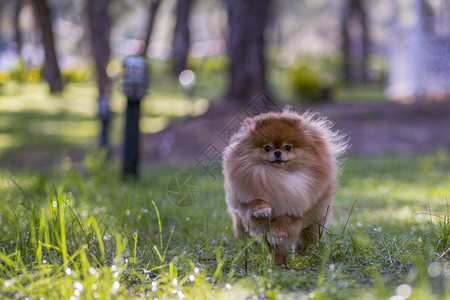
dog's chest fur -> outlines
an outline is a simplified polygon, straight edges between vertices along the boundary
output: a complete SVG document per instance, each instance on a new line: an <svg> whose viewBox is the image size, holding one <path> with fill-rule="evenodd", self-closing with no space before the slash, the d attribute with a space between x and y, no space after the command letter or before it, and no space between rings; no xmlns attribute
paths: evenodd
<svg viewBox="0 0 450 300"><path fill-rule="evenodd" d="M237 197L241 203L248 203L255 199L262 199L270 204L274 213L274 217L288 215L296 217L302 217L317 201L318 196L318 191L313 189L313 182L314 178L310 174L300 171L296 171L292 172L281 169L274 169L270 166L257 166L248 171L240 180L235 180L232 184Z"/></svg>

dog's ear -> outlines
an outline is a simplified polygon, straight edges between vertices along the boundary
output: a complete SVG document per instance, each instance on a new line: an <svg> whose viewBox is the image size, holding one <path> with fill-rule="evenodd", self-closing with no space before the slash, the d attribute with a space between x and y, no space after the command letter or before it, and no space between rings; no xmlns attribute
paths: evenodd
<svg viewBox="0 0 450 300"><path fill-rule="evenodd" d="M233 143L241 139L246 137L247 133L255 129L255 121L251 118L246 118L238 125L240 126L236 129L236 127L231 128L228 132L230 141L230 143ZM237 130L233 134L232 131ZM231 132L232 134L230 135Z"/></svg>
<svg viewBox="0 0 450 300"><path fill-rule="evenodd" d="M248 117L249 118L245 118L240 125L240 131L244 131L253 130L255 127L256 123L252 118Z"/></svg>
<svg viewBox="0 0 450 300"><path fill-rule="evenodd" d="M266 115L261 115L254 119L255 125L257 127L263 127L269 125L270 121L269 117Z"/></svg>

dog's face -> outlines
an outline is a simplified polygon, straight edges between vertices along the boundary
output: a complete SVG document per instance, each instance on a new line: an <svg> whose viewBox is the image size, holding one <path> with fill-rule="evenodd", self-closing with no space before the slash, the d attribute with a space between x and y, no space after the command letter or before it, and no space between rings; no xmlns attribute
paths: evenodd
<svg viewBox="0 0 450 300"><path fill-rule="evenodd" d="M299 119L289 117L274 117L271 116L260 119L256 119L253 128L250 133L252 142L251 145L253 154L261 164L270 165L277 168L282 168L290 164L297 163L301 157L305 146L307 137L301 128Z"/></svg>
<svg viewBox="0 0 450 300"><path fill-rule="evenodd" d="M267 145L262 148L264 152L260 151L261 153L261 160L265 161L275 166L282 166L290 161L293 157L292 153L290 153L293 149L291 143L287 142L282 142L281 144L277 143L267 142L269 143L263 143Z"/></svg>

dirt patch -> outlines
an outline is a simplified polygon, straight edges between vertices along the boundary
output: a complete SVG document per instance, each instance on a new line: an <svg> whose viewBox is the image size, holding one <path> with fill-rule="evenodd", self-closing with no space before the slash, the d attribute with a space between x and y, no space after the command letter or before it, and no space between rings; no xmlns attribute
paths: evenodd
<svg viewBox="0 0 450 300"><path fill-rule="evenodd" d="M305 107L301 107L300 110L310 110L326 116L334 122L334 128L348 134L351 146L350 153L355 154L373 154L400 153L415 154L435 151L439 147L450 148L450 102L445 103L413 104L379 103L361 104L329 104ZM202 116L194 118L189 118L171 125L160 133L143 136L142 160L144 165L166 162L175 163L197 163L199 159L216 156L216 152L220 152L226 144L223 138L227 135L227 130L232 130L238 116L243 117L242 109L232 106L223 105Z"/></svg>

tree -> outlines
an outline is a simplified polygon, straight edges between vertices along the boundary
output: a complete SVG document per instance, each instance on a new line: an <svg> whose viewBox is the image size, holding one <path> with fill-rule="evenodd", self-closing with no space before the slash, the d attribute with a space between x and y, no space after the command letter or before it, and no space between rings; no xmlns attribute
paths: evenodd
<svg viewBox="0 0 450 300"><path fill-rule="evenodd" d="M173 49L174 67L173 71L176 76L186 69L187 59L189 51L190 43L190 36L188 24L190 12L192 5L193 0L178 0L176 10L176 22L173 41Z"/></svg>
<svg viewBox="0 0 450 300"><path fill-rule="evenodd" d="M110 80L106 72L106 68L109 61L110 53L110 47L109 42L111 22L108 13L108 8L109 0L86 0L88 13L88 19L90 28L90 32L92 52L96 64L97 76L97 86L100 95L109 94Z"/></svg>
<svg viewBox="0 0 450 300"><path fill-rule="evenodd" d="M99 114L102 124L102 130L100 142L101 147L109 148L109 141L108 136L110 116L109 104L110 88L111 83L106 71L107 65L109 61L110 53L110 33L111 23L108 11L109 0L86 0L88 15L88 20L90 31L92 52L96 64L97 76L98 97L99 109Z"/></svg>
<svg viewBox="0 0 450 300"><path fill-rule="evenodd" d="M3 20L4 19L5 3L4 5L3 0L0 0L0 20ZM0 21L0 36L4 35L3 34L3 31L2 22ZM3 48L2 39L0 39L0 49Z"/></svg>
<svg viewBox="0 0 450 300"><path fill-rule="evenodd" d="M150 43L151 33L152 35L154 24L155 18L159 8L162 1L163 0L150 0L149 7L149 17L146 30L146 35L144 40L145 42L145 46L143 52L144 57L145 57Z"/></svg>
<svg viewBox="0 0 450 300"><path fill-rule="evenodd" d="M13 21L14 33L14 38L16 43L18 56L19 55L20 57L22 50L22 36L20 28L20 24L19 19L22 6L22 0L16 0L14 3Z"/></svg>
<svg viewBox="0 0 450 300"><path fill-rule="evenodd" d="M46 77L49 84L51 93L60 92L62 91L63 87L60 69L58 63L56 50L55 46L52 26L50 9L46 1L47 0L32 0L34 7L37 19L38 19L41 31L43 47L44 47L46 67Z"/></svg>
<svg viewBox="0 0 450 300"><path fill-rule="evenodd" d="M342 75L346 83L350 84L359 82L366 83L368 78L368 61L370 42L368 18L365 0L346 0L346 1L341 19L342 43L342 58L343 62L342 67Z"/></svg>
<svg viewBox="0 0 450 300"><path fill-rule="evenodd" d="M230 79L228 93L226 97L228 101L248 102L261 91L266 89L264 54L264 34L267 22L267 17L270 0L227 0L229 21L229 29L228 48L230 60Z"/></svg>

